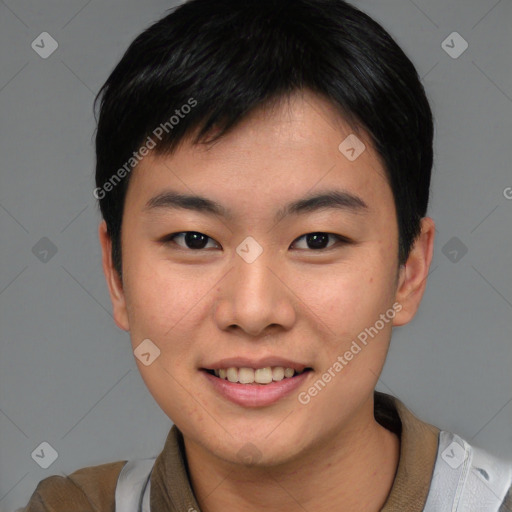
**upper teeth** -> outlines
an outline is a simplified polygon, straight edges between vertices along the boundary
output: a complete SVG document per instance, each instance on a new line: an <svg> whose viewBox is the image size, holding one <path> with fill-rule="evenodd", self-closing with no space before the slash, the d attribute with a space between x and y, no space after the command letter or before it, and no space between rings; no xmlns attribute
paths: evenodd
<svg viewBox="0 0 512 512"><path fill-rule="evenodd" d="M261 384L267 384L273 381L280 381L286 378L293 377L295 373L301 374L303 371L296 371L292 368L276 367L268 367L256 369L245 367L238 368L234 367L229 367L231 368L214 370L216 376L234 383L238 382L244 384L256 383Z"/></svg>

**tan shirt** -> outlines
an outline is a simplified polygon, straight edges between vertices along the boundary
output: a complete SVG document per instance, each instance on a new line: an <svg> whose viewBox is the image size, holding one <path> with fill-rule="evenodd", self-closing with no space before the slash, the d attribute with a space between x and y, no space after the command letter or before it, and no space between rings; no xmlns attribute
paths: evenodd
<svg viewBox="0 0 512 512"><path fill-rule="evenodd" d="M382 512L395 512L400 511L419 512L423 510L429 489L437 454L439 429L419 420L397 399L386 394L375 392L375 417L380 424L397 434L400 438L400 458L395 480ZM41 481L23 512L115 512L115 490L118 476L126 460L98 466L83 468L66 477L52 476ZM186 512L191 508L200 511L187 474L185 453L182 434L174 424L169 433L163 450L157 458L151 476L151 491L150 502L152 511L161 512Z"/></svg>

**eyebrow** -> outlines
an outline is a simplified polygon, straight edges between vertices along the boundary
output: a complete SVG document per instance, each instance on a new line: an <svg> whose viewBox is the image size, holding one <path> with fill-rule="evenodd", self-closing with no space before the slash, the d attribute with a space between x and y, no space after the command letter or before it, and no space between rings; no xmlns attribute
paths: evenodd
<svg viewBox="0 0 512 512"><path fill-rule="evenodd" d="M355 214L364 213L369 210L367 203L360 197L344 190L328 190L293 201L278 210L274 220L279 221L288 216L329 209L338 209ZM163 209L183 209L220 216L229 219L233 218L231 211L216 201L200 196L180 193L172 191L166 191L151 198L144 207L144 211L153 211Z"/></svg>

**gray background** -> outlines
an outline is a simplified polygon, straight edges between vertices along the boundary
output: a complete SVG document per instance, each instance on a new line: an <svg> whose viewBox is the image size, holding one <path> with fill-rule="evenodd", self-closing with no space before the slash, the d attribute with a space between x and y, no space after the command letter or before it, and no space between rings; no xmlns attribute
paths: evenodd
<svg viewBox="0 0 512 512"><path fill-rule="evenodd" d="M127 334L115 328L101 267L97 230L99 219L93 196L93 97L134 37L174 5L171 1L0 0L0 224L1 242L0 253L0 511L23 507L39 481L52 474L67 474L81 467L130 458L158 455L171 423L149 395L138 373ZM510 0L364 0L355 3L387 27L417 66L431 100L436 120L436 155L430 212L438 227L434 260L421 310L410 325L395 330L390 355L378 387L401 398L422 419L458 434L495 454L512 457L512 280L511 263L512 162L512 4ZM45 30L57 40L59 47L48 59L42 59L30 45ZM45 440L58 452L58 457L48 469L40 468L30 455ZM441 44L455 30L470 44L459 58L451 58ZM461 42L448 39L447 44L459 51Z"/></svg>

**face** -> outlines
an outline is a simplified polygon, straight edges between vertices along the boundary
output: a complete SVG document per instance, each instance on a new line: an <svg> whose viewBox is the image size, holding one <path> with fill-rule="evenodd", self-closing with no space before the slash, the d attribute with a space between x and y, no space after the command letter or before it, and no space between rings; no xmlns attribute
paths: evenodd
<svg viewBox="0 0 512 512"><path fill-rule="evenodd" d="M123 283L117 279L109 257L109 241L101 228L105 266L118 326L130 331L133 349L143 351L146 365L136 359L144 381L159 405L190 441L226 461L241 461L246 455L262 465L286 462L338 435L349 436L372 419L371 398L386 355L393 325L407 322L420 301L406 285L413 278L421 279L421 271L409 275L398 268L398 229L393 196L380 161L363 132L356 135L366 148L357 158L341 143L353 132L328 103L310 94L297 95L271 110L259 110L218 142L206 147L186 143L170 156L148 156L134 169L126 198L122 231ZM282 368L295 370L295 377L284 377ZM226 369L229 380L270 382L235 383L223 378Z"/></svg>

